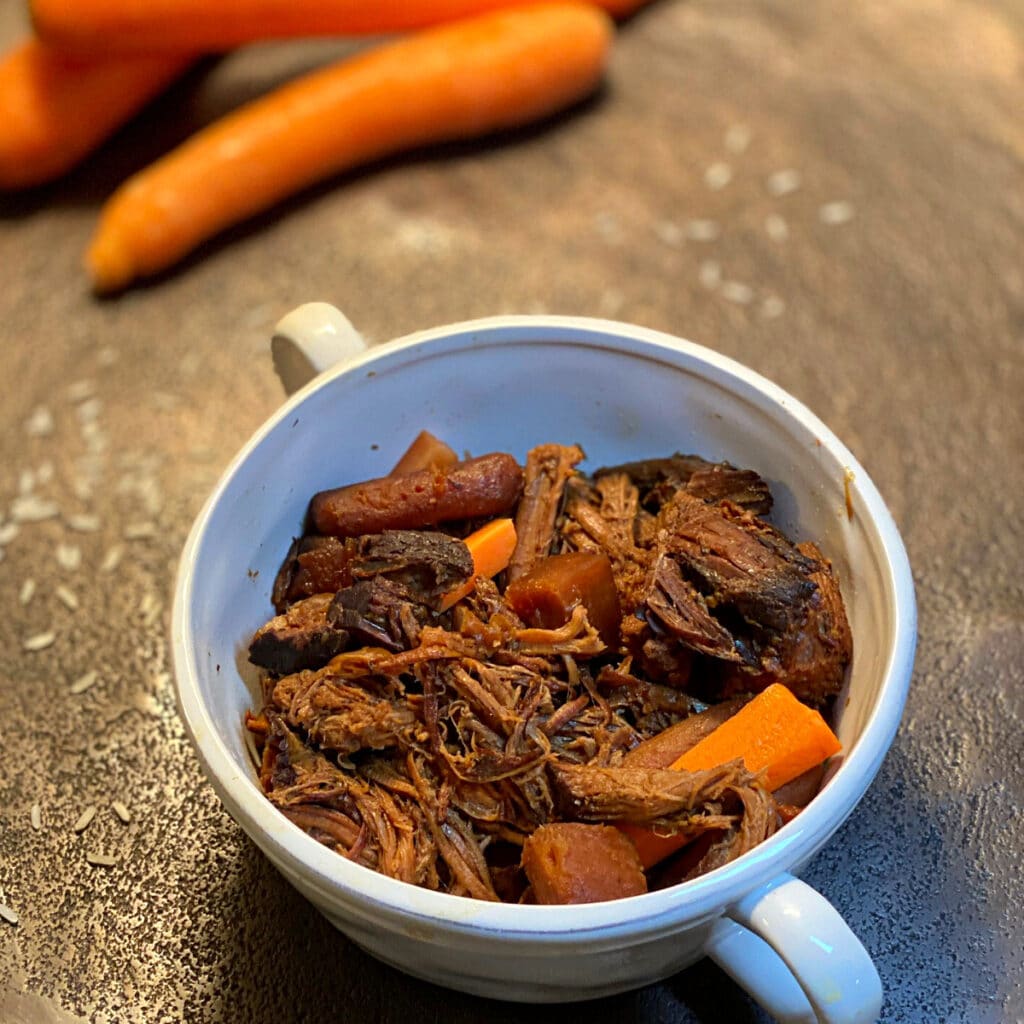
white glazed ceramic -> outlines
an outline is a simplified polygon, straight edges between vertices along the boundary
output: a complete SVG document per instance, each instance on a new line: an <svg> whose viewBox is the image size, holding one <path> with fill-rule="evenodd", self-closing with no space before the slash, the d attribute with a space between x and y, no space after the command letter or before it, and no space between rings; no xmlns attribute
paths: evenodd
<svg viewBox="0 0 1024 1024"><path fill-rule="evenodd" d="M322 370L273 415L234 459L197 519L182 555L174 604L173 649L180 710L206 774L230 813L290 882L350 938L377 957L413 975L468 992L515 1001L562 1001L602 996L654 982L709 954L782 1022L873 1022L881 1011L881 983L868 955L834 908L793 875L840 827L872 781L899 726L917 639L915 601L907 558L895 525L869 477L835 436L800 403L752 371L707 349L654 331L600 320L552 317L500 317L428 330L366 351L351 325L329 305L303 306L279 323L274 356L292 386ZM271 613L269 588L314 491L386 473L423 427L473 455L499 449L524 457L530 446L549 441L582 443L592 466L683 451L754 468L773 485L776 523L798 539L816 539L839 572L855 639L855 656L837 730L844 748L820 796L775 836L736 862L688 884L623 900L573 907L498 905L430 892L378 875L338 856L286 821L261 794L247 749L242 720L256 693L245 654L249 636Z"/></svg>

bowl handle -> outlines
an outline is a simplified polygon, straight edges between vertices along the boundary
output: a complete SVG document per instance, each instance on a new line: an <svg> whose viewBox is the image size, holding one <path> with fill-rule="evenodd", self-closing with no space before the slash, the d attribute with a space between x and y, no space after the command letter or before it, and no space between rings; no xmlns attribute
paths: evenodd
<svg viewBox="0 0 1024 1024"><path fill-rule="evenodd" d="M783 874L727 909L725 918L716 921L705 944L706 953L783 1024L873 1024L881 1013L882 993L880 977L867 951L832 905L808 885L788 874Z"/></svg>
<svg viewBox="0 0 1024 1024"><path fill-rule="evenodd" d="M276 325L271 346L274 367L287 394L292 394L331 366L360 354L366 350L367 344L348 319L335 306L322 302L312 302L301 305L285 315Z"/></svg>

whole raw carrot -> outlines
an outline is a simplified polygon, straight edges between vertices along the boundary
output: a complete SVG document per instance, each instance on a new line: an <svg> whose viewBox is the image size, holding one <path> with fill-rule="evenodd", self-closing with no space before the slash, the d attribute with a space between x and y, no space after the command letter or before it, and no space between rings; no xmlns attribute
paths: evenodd
<svg viewBox="0 0 1024 1024"><path fill-rule="evenodd" d="M521 6L530 0L284 0L232 0L228 3L205 0L31 0L30 9L36 31L43 38L66 47L128 52L219 52L261 39L322 35L382 34L415 30L505 7ZM595 0L595 4L616 17L630 14L650 0Z"/></svg>
<svg viewBox="0 0 1024 1024"><path fill-rule="evenodd" d="M535 120L570 105L592 91L600 79L614 30L608 15L589 5L568 2L504 10L438 27L379 47L290 83L215 123L124 184L105 205L86 260L97 291L110 291L170 266L204 240L308 185L377 158L419 145L476 136Z"/></svg>
<svg viewBox="0 0 1024 1024"><path fill-rule="evenodd" d="M674 761L669 767L681 771L702 771L742 757L748 772L763 772L764 786L772 792L841 750L840 743L819 712L803 704L782 684L772 684ZM629 824L619 826L633 839L644 867L648 868L684 845L687 837L666 836Z"/></svg>
<svg viewBox="0 0 1024 1024"><path fill-rule="evenodd" d="M184 70L190 61L180 56L82 57L68 55L30 37L0 58L0 189L18 189L48 182L71 169Z"/></svg>

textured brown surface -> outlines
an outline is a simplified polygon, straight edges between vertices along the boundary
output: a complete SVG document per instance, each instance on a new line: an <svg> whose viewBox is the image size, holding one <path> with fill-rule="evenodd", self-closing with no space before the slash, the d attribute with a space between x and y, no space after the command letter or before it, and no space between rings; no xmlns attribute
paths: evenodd
<svg viewBox="0 0 1024 1024"><path fill-rule="evenodd" d="M2 531L21 488L58 503L59 515L8 537L0 566L0 899L21 916L16 927L0 921L0 1019L10 1022L314 1021L565 1021L567 1011L487 1003L407 979L356 951L286 886L223 811L199 771L174 712L165 634L173 566L191 520L226 461L280 399L266 349L272 323L296 303L316 298L337 303L373 341L480 314L541 311L611 316L685 335L753 365L807 402L855 451L886 497L909 546L920 602L920 652L903 727L872 791L805 875L837 905L874 955L887 990L885 1021L1009 1022L1023 1016L1020 895L1024 682L1024 419L1024 17L1011 1L987 6L962 0L811 4L664 0L623 26L604 95L570 117L490 146L462 147L397 161L318 190L216 244L163 281L102 304L90 298L78 266L101 200L121 177L206 120L294 71L345 50L336 42L257 47L201 69L60 185L4 204L0 228L0 511ZM762 1021L762 1016L722 973L706 962L659 986L599 1003L593 1016L624 1021ZM25 23L20 2L0 0L0 42L12 41ZM799 190L774 197L766 178L786 167L801 172ZM850 203L847 223L823 224L819 208L836 200ZM56 642L39 653L22 652L22 639L52 628ZM700 268L713 260L725 279L743 288L704 287ZM704 172L720 160L732 166L728 185L709 189ZM717 221L716 240L686 239L692 219ZM751 130L745 152L731 152L726 135L737 124ZM773 213L786 219L788 240L770 239L764 220ZM70 695L69 684L91 669L98 677L85 693ZM71 826L89 804L99 813L81 836ZM96 515L96 532L74 531L73 515ZM89 850L117 856L112 868L89 866ZM132 811L123 825L109 807L118 798ZM114 548L123 553L116 571L100 568ZM26 578L38 585L28 604L18 600ZM32 803L41 805L42 829L30 825Z"/></svg>

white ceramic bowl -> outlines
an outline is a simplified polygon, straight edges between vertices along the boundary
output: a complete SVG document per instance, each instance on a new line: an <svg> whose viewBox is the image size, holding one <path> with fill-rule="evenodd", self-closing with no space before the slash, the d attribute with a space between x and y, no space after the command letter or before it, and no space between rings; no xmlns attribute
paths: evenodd
<svg viewBox="0 0 1024 1024"><path fill-rule="evenodd" d="M180 710L206 774L232 816L289 881L359 946L403 971L461 990L506 1000L551 1001L593 998L654 982L709 954L781 1021L851 1022L876 1020L882 999L878 976L867 953L830 904L793 875L840 827L872 781L899 726L917 639L911 571L897 529L869 477L835 436L799 402L750 370L705 348L654 331L606 321L551 317L500 317L429 330L367 350L334 308L312 303L282 320L274 346L280 373L292 386L341 355L344 360L303 387L269 419L231 463L193 527L181 559L173 616L173 649ZM728 866L682 886L613 902L566 907L499 905L431 892L378 875L331 852L284 819L262 795L247 749L242 714L254 704L253 674L245 662L248 637L269 616L271 583L314 491L386 473L415 434L424 427L472 454L503 449L523 458L529 447L547 441L582 443L592 466L681 451L754 468L773 485L776 523L798 539L814 538L838 569L855 639L855 653L837 731L845 750L821 794L798 817L765 843Z"/></svg>

